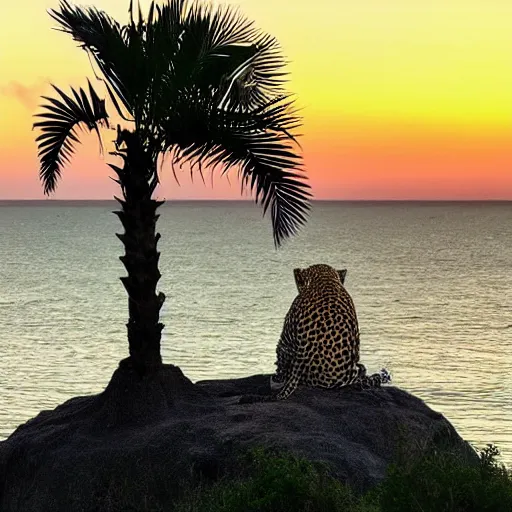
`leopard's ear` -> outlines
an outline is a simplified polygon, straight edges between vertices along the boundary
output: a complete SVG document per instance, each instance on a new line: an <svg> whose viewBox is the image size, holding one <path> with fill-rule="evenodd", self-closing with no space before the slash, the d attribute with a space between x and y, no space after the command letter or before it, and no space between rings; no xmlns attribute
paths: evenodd
<svg viewBox="0 0 512 512"><path fill-rule="evenodd" d="M297 288L299 293L304 289L306 282L306 274L304 270L304 269L303 269L298 268L294 269L294 276Z"/></svg>
<svg viewBox="0 0 512 512"><path fill-rule="evenodd" d="M338 273L342 284L344 284L347 272L347 269L337 270Z"/></svg>

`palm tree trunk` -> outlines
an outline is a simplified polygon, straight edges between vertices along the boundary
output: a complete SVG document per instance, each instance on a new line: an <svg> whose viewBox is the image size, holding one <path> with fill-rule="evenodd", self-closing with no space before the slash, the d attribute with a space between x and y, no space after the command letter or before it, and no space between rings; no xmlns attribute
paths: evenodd
<svg viewBox="0 0 512 512"><path fill-rule="evenodd" d="M128 294L129 318L127 325L130 357L134 369L142 376L152 372L161 367L162 362L160 349L161 333L164 326L159 320L160 310L165 300L165 294L156 292L157 284L161 276L158 267L160 253L156 250L160 234L155 231L158 216L155 211L163 202L156 201L151 198L156 186L156 164L147 153L135 134L128 134L124 140L127 149L119 154L124 160L124 169L112 166L118 175L118 182L123 190L124 200L116 198L122 207L121 211L114 212L120 219L125 230L124 234L116 234L125 247L125 255L120 257L129 275L120 278Z"/></svg>

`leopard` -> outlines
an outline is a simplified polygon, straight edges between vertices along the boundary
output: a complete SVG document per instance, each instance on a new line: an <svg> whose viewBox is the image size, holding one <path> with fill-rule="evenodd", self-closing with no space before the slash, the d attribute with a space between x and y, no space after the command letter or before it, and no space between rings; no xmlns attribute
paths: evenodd
<svg viewBox="0 0 512 512"><path fill-rule="evenodd" d="M377 373L368 375L365 365L360 362L360 335L357 315L352 298L345 287L347 269L338 270L326 264L315 264L303 269L297 268L293 271L298 294L292 303L285 317L284 323L276 351L277 359L275 372L271 377L271 389L274 400L284 400L290 397L299 385L316 388L339 388L352 385L360 389L378 388L383 384L391 382L391 374L384 367Z"/></svg>

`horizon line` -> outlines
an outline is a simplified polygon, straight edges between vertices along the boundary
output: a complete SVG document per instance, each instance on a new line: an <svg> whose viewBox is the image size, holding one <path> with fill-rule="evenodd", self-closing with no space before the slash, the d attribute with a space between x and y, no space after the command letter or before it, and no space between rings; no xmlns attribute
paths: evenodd
<svg viewBox="0 0 512 512"><path fill-rule="evenodd" d="M464 199L438 198L420 199L410 198L388 199L327 199L320 198L316 199L312 199L310 203L323 202L363 203L386 203L413 202L460 203L501 203L512 202L512 198L508 199L484 199L472 198ZM0 198L0 203L19 203L23 202L32 203L103 203L107 202L118 203L114 198L96 199L53 199L49 198L39 199L30 198L26 199L4 199ZM254 203L254 199L207 199L201 198L179 199L168 199L154 198L157 200L162 200L166 203L208 202Z"/></svg>

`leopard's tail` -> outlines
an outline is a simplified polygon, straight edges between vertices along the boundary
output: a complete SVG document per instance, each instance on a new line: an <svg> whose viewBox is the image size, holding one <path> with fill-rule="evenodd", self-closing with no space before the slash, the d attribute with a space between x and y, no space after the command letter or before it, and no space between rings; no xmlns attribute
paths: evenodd
<svg viewBox="0 0 512 512"><path fill-rule="evenodd" d="M378 372L371 375L366 375L358 377L354 380L353 384L357 387L364 389L376 388L381 387L382 384L386 384L392 382L392 377L390 373L387 369L383 368Z"/></svg>

